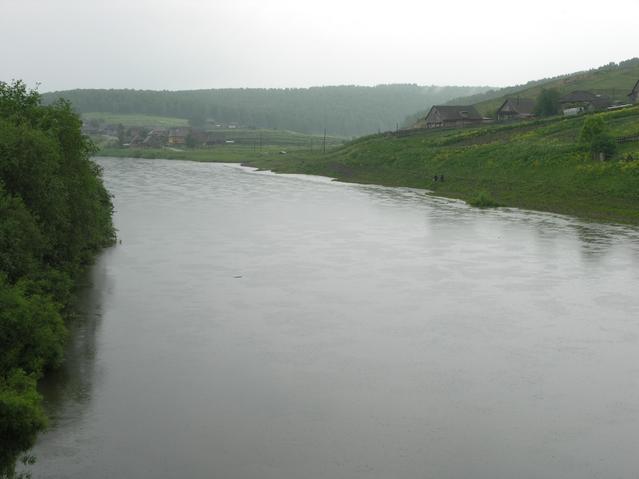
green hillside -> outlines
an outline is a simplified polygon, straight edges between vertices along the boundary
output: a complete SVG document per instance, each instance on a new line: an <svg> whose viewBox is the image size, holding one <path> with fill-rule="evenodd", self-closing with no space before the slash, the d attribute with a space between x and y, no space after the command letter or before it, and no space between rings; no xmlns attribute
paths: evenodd
<svg viewBox="0 0 639 479"><path fill-rule="evenodd" d="M516 87L499 91L500 95L496 97L477 95L473 103L482 114L493 114L506 98L515 95L525 98L537 99L542 89L555 88L562 94L577 90L584 90L607 95L614 101L624 103L628 101L628 94L639 79L639 58L637 58L616 64L613 63L596 69L572 74L556 78L539 81L528 84L521 88ZM460 100L456 100L455 104L462 104Z"/></svg>
<svg viewBox="0 0 639 479"><path fill-rule="evenodd" d="M503 126L498 125L456 130L418 130L409 136L377 135L363 138L323 155L308 152L280 157L275 156L247 157L251 165L280 172L316 174L333 177L344 181L425 188L437 194L471 201L483 193L500 205L569 214L598 220L639 223L639 142L623 143L611 161L597 161L579 146L578 139L585 120L594 116L588 115L582 117L560 118ZM599 114L615 137L639 135L639 106L619 111ZM445 182L433 182L433 175L444 175ZM636 161L625 161L629 154Z"/></svg>

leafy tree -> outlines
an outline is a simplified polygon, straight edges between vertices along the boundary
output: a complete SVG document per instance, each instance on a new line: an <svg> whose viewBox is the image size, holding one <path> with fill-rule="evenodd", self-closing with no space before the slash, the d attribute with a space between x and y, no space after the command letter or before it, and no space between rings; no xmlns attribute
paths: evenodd
<svg viewBox="0 0 639 479"><path fill-rule="evenodd" d="M0 382L0 478L9 478L14 476L14 470L17 458L21 452L29 449L35 441L37 432L46 426L46 419L40 404L41 398L36 389L36 379L17 368L5 376L4 380Z"/></svg>
<svg viewBox="0 0 639 479"><path fill-rule="evenodd" d="M0 184L0 236L0 271L5 272L10 281L17 281L18 278L36 273L41 264L44 251L45 241L35 219L25 205L21 198L7 195L1 183Z"/></svg>
<svg viewBox="0 0 639 479"><path fill-rule="evenodd" d="M542 89L542 90L537 99L534 114L541 117L546 117L556 115L559 113L560 109L559 99L561 94L555 89Z"/></svg>
<svg viewBox="0 0 639 479"><path fill-rule="evenodd" d="M607 158L615 154L617 146L615 140L609 132L608 128L603 119L600 115L586 117L579 137L579 141L583 148L591 153L594 156L603 153Z"/></svg>

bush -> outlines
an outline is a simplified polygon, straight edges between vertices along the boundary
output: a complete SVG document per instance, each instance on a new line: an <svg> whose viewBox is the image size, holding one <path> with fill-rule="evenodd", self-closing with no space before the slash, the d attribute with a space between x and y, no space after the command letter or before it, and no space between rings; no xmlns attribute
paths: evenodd
<svg viewBox="0 0 639 479"><path fill-rule="evenodd" d="M486 208L493 207L497 207L502 206L494 200L492 196L487 192L483 191L478 193L474 198L468 201L468 204L475 207Z"/></svg>
<svg viewBox="0 0 639 479"><path fill-rule="evenodd" d="M37 432L46 426L46 418L40 406L41 398L36 389L36 379L19 369L15 369L4 377L0 377L0 478L13 476L16 460L20 453L30 448L35 440Z"/></svg>
<svg viewBox="0 0 639 479"><path fill-rule="evenodd" d="M543 117L552 116L558 114L560 109L559 99L561 94L555 89L542 89L542 90L537 99L534 112L536 116Z"/></svg>
<svg viewBox="0 0 639 479"><path fill-rule="evenodd" d="M594 155L602 153L607 157L613 156L617 149L617 145L614 139L610 134L604 119L599 114L585 119L580 133L579 140L580 145L587 151Z"/></svg>

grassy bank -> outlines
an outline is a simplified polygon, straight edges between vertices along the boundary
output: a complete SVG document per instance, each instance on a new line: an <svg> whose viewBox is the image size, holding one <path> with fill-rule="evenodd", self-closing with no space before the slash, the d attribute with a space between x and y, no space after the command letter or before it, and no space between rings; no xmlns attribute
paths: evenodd
<svg viewBox="0 0 639 479"><path fill-rule="evenodd" d="M280 172L326 175L344 181L431 189L434 194L471 201L481 194L488 195L496 204L568 214L591 219L639 224L639 161L621 161L629 154L639 159L639 143L621 144L615 157L606 162L594 161L590 155L579 148L577 140L585 117L563 118L508 125L492 125L479 128L417 132L409 136L377 135L363 138L330 150L325 154L296 149L285 155L277 154L276 149L258 152L251 149L227 148L212 151L196 150L174 153L163 151L119 151L117 156L135 156L189 159L200 161L239 161L249 165ZM639 134L639 107L601 114L614 137ZM444 175L444 181L433 181L434 175ZM114 155L114 151L102 151L103 155Z"/></svg>

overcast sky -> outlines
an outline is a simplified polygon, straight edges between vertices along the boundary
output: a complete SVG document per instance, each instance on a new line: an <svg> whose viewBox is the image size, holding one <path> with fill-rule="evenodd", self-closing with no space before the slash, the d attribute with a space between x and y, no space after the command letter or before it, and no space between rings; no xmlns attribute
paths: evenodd
<svg viewBox="0 0 639 479"><path fill-rule="evenodd" d="M23 79L30 85L41 82L40 91L82 88L186 89L228 87L298 87L344 84L416 83L426 85L482 85L505 86L584 69L639 56L639 0L578 1L572 0L385 0L327 0L321 1L251 0L0 0L0 80Z"/></svg>

